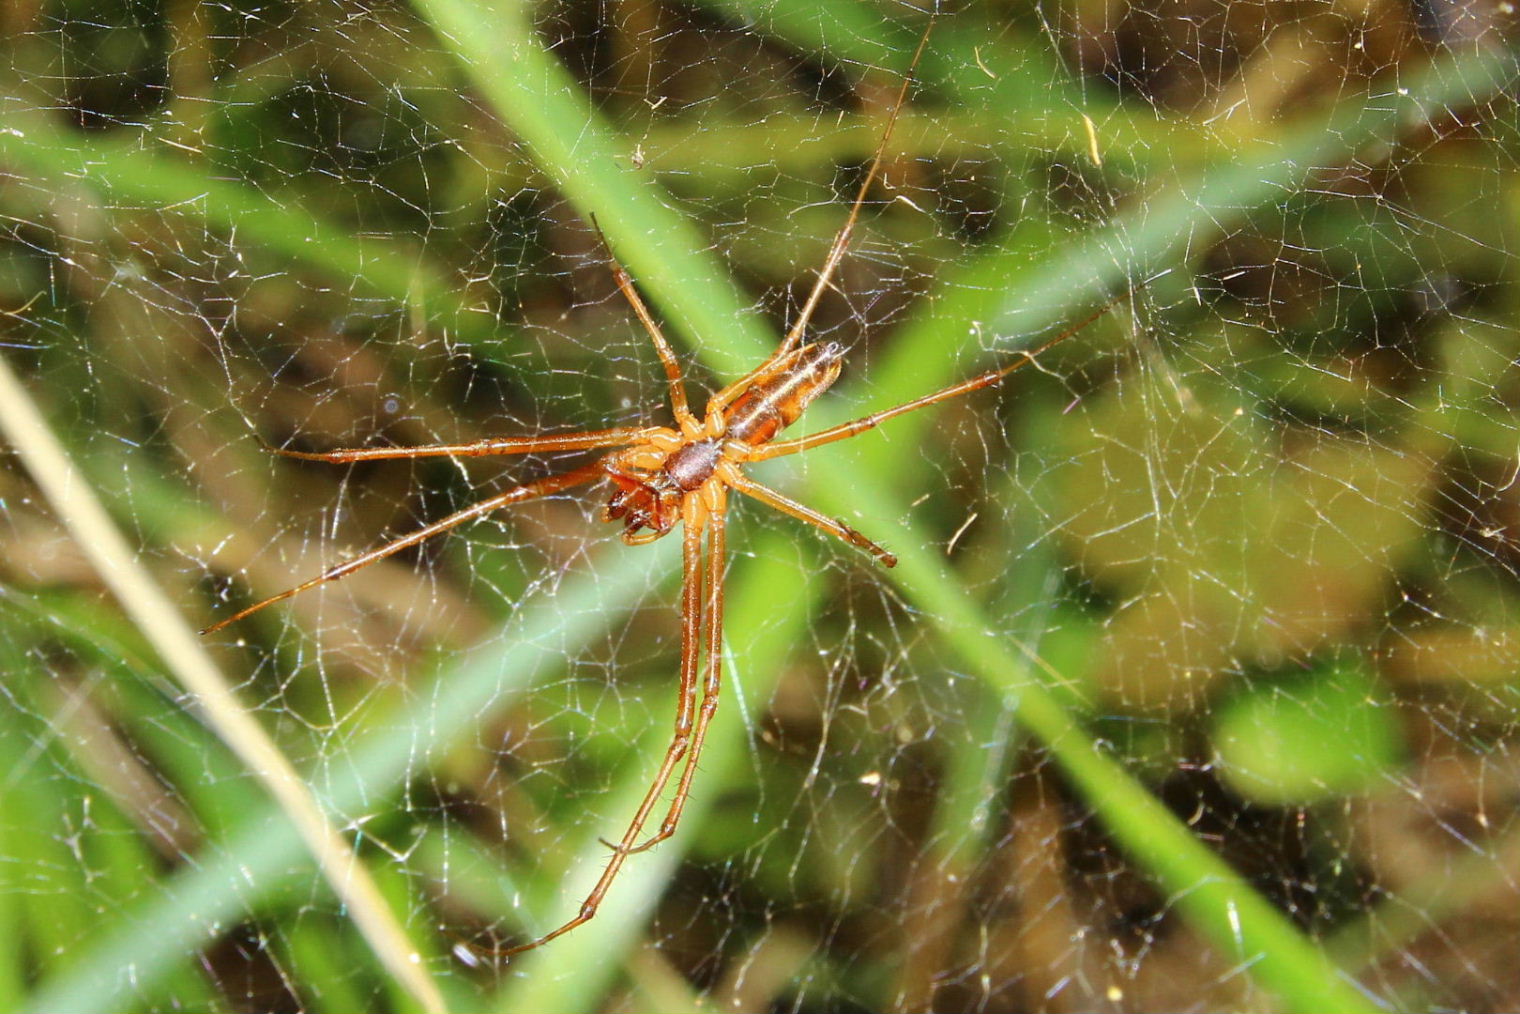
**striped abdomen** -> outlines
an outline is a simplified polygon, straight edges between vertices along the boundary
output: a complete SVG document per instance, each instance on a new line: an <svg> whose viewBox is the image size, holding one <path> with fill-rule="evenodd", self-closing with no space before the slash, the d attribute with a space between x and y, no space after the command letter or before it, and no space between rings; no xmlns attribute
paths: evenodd
<svg viewBox="0 0 1520 1014"><path fill-rule="evenodd" d="M833 384L839 375L844 348L840 343L831 342L804 346L778 363L769 376L760 379L724 411L726 437L754 445L764 444L797 419L811 402Z"/></svg>

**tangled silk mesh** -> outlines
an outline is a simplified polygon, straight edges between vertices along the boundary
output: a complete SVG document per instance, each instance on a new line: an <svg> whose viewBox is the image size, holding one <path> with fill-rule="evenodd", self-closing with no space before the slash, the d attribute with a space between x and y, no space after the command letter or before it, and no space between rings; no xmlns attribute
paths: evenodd
<svg viewBox="0 0 1520 1014"><path fill-rule="evenodd" d="M594 924L509 965L466 961L455 941L515 943L571 914L669 742L678 640L679 540L629 549L599 517L601 488L523 505L252 617L209 643L242 700L303 772L375 875L427 968L457 1009L1132 1010L1275 1009L1285 1000L1247 938L1193 917L1187 893L1123 845L1123 823L1017 709L1032 683L1128 776L1124 792L1154 799L1371 998L1398 1010L1520 1007L1516 683L1520 649L1520 430L1514 425L1520 249L1511 5L1483 1L1059 0L945 5L852 249L810 332L849 346L844 378L800 428L881 408L991 367L1124 290L1112 312L1005 384L757 473L901 552L916 550L973 611L964 616L861 554L748 502L732 510L728 682L681 836L629 863ZM507 123L428 4L37 0L0 7L0 346L151 569L197 627L567 458L316 465L265 451L440 442L668 421L659 361L617 291L588 209ZM1 987L22 1008L113 954L95 1007L373 1010L407 1005L267 802L142 645L18 466L0 472L0 747L5 751ZM617 165L582 163L576 173L632 175L696 232L736 331L777 335L796 311L859 183L925 16L897 3L635 2L537 4L534 34L622 140ZM693 326L613 235L689 366L697 405L755 348ZM530 41L500 12L483 23L505 48Z"/></svg>

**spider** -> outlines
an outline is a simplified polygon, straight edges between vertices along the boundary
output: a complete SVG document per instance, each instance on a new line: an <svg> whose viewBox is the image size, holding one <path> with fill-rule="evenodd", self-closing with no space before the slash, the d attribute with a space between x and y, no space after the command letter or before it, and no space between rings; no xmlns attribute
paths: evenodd
<svg viewBox="0 0 1520 1014"><path fill-rule="evenodd" d="M861 434L892 418L994 385L1056 344L1076 334L1108 309L1109 303L1011 363L911 401L797 439L775 439L839 378L846 349L840 342L802 343L807 326L845 253L867 194L875 179L929 35L927 30L918 44L865 177L801 310L776 349L759 366L713 395L700 416L690 409L681 365L627 272L608 251L614 280L651 340L665 373L675 426L624 427L555 435L491 438L466 444L341 449L316 453L271 449L287 457L335 464L398 458L504 456L612 449L592 463L511 488L335 566L311 579L254 604L202 630L213 633L272 604L348 574L462 524L508 506L602 480L612 485L602 519L623 524L622 539L629 546L649 543L681 527L683 547L679 689L673 735L655 777L610 858L602 874L574 917L541 937L495 953L504 958L543 945L592 919L628 857L668 840L677 828L720 695L727 509L730 492L749 497L869 553L888 568L897 558L860 532L746 476L745 464L786 456ZM658 829L640 842L640 836L678 768L676 788Z"/></svg>

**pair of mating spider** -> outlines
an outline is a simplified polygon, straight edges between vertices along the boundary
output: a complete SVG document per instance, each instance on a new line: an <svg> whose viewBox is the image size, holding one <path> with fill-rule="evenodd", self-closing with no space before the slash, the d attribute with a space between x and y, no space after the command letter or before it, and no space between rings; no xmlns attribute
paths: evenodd
<svg viewBox="0 0 1520 1014"><path fill-rule="evenodd" d="M651 339L666 374L674 426L628 427L557 435L493 438L467 444L345 449L321 453L278 451L289 457L335 464L398 458L501 456L617 448L587 465L514 487L333 567L318 576L242 610L201 632L214 632L276 602L341 577L464 523L517 503L600 480L614 487L603 513L604 521L623 523L622 539L630 545L643 545L682 527L683 571L678 705L673 735L657 774L598 880L574 918L531 942L500 952L502 957L537 947L590 920L628 857L668 839L677 827L718 701L721 677L727 503L730 492L748 496L872 554L885 566L895 566L895 557L841 520L831 518L749 478L743 470L748 463L794 454L863 433L894 417L993 385L1089 324L1103 309L1011 363L915 400L797 439L777 441L776 437L838 378L846 349L836 342L802 344L807 326L847 249L864 201L880 170L882 159L929 35L927 30L919 43L865 177L800 312L776 350L755 369L713 396L700 416L689 408L680 362L625 271L613 260L614 279ZM659 829L640 841L644 828L678 767L681 774Z"/></svg>

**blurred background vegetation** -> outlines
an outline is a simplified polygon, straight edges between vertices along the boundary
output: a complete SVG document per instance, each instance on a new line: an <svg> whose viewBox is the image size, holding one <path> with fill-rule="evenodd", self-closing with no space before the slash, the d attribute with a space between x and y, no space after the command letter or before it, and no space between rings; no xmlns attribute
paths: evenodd
<svg viewBox="0 0 1520 1014"><path fill-rule="evenodd" d="M630 863L592 925L506 965L461 950L522 941L572 914L664 752L673 711L679 546L622 547L590 493L526 505L265 612L207 641L222 672L349 839L451 1010L870 1010L1515 1009L1519 1004L1516 666L1520 659L1520 430L1515 426L1520 197L1510 5L1380 0L945 2L853 247L813 332L851 347L844 381L800 426L807 430L902 401L999 363L1119 293L1113 311L1007 384L759 473L901 554L894 573L747 503L734 509L725 701L680 835ZM149 569L196 627L562 460L324 465L275 459L262 448L408 444L667 421L659 363L615 288L593 214L707 391L756 361L796 311L861 179L926 16L904 3L765 0L576 3L31 0L0 9L0 349ZM391 977L269 798L112 598L14 453L0 472L0 1003L11 1009L411 1010L428 1002Z"/></svg>

